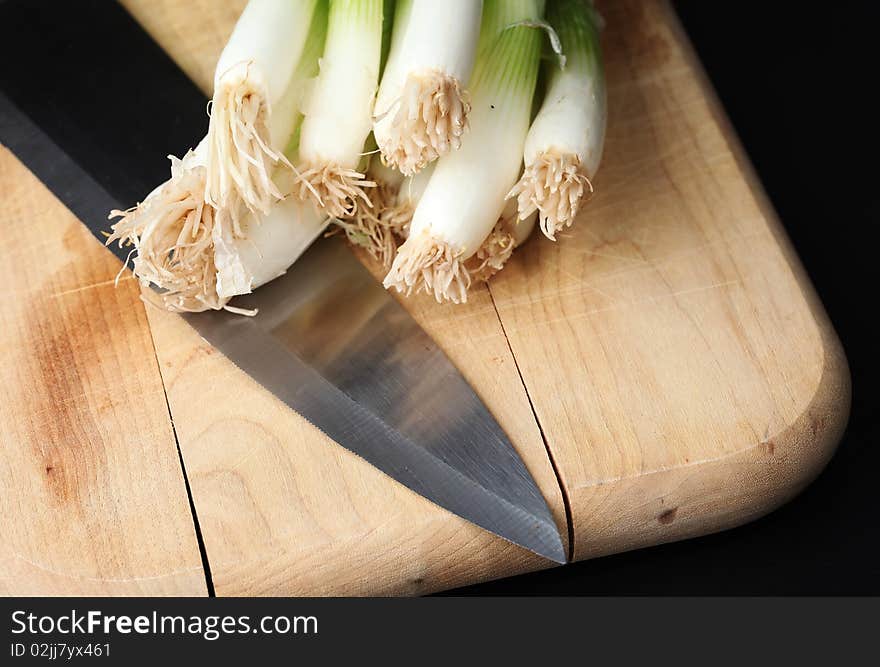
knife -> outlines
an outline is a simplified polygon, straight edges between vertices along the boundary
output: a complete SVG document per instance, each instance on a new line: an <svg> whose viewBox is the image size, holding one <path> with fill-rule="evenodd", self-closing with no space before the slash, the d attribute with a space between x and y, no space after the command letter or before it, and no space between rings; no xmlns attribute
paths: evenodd
<svg viewBox="0 0 880 667"><path fill-rule="evenodd" d="M261 385L337 442L420 495L494 534L558 563L566 562L561 537L542 494L502 429L464 378L413 318L384 290L338 238L318 240L284 276L233 302L237 307L259 309L258 317L248 318L217 311L182 315L197 332ZM128 207L167 178L166 153L181 153L206 133L205 96L119 5L102 0L61 3L32 0L6 0L0 4L0 85L0 142L18 156L103 244L109 209ZM327 327L328 317L346 312L346 326ZM111 248L123 261L128 249Z"/></svg>

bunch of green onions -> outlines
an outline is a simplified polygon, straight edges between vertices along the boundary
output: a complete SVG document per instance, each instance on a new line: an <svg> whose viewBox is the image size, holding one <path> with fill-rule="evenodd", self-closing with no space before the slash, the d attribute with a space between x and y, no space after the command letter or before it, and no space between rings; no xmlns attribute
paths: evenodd
<svg viewBox="0 0 880 667"><path fill-rule="evenodd" d="M181 159L171 157L171 177L130 210L113 212L111 241L132 245L133 271L142 284L159 287L144 293L164 308L180 311L232 308L227 302L282 274L330 224L386 266L385 286L407 294L424 290L440 301L465 302L472 283L496 274L537 223L549 238L572 223L591 190L601 155L605 128L605 89L598 41L600 19L588 0L250 0L220 57L215 74L208 135Z"/></svg>

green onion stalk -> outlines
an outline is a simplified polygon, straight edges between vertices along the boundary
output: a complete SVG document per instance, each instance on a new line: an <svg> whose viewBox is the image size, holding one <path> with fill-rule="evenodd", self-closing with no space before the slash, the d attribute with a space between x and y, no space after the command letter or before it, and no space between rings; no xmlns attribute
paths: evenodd
<svg viewBox="0 0 880 667"><path fill-rule="evenodd" d="M388 59L378 92L374 114L374 133L384 161L408 177L435 160L460 146L462 137L466 131L470 106L466 89L473 69L482 13L482 0L398 0Z"/></svg>
<svg viewBox="0 0 880 667"><path fill-rule="evenodd" d="M327 213L290 198L266 202L267 210L251 210L245 196L229 196L223 204L208 200L210 150L212 138L210 134L180 159L171 156L171 177L144 198L142 202L125 211L111 211L111 218L119 218L112 226L107 243L117 242L132 249L134 275L144 287L152 285L159 290L144 290L144 299L171 311L237 310L227 304L233 295L246 293L280 275L291 265L327 225ZM267 126L261 129L263 141L284 156L287 163L296 155L298 130L302 117L298 110L309 79L316 75L327 27L327 0L311 1L306 28L292 30L290 36L303 42L295 49L300 55L281 93L273 95L274 107ZM233 43L255 29L254 8L265 11L272 3L267 0L251 0L229 41ZM272 160L265 167L270 172L273 192L284 192L291 187L292 174L286 165ZM226 47L227 58L242 46ZM281 6L282 16L289 10Z"/></svg>
<svg viewBox="0 0 880 667"><path fill-rule="evenodd" d="M382 51L384 0L330 0L327 36L318 75L304 105L304 118L300 132L297 168L297 196L326 210L331 217L343 218L356 212L358 207L372 205L364 189L375 187L375 182L368 180L361 169L365 143L372 129L372 110L379 79Z"/></svg>
<svg viewBox="0 0 880 667"><path fill-rule="evenodd" d="M546 94L526 139L524 154L525 169L522 176L508 196L517 200L520 219L525 219L538 211L542 232L554 241L557 232L573 224L581 205L593 192L592 182L599 165L603 149L607 115L606 92L599 38L601 19L591 3L580 0L549 0L547 19L559 36L564 54L564 66L558 59L552 62Z"/></svg>
<svg viewBox="0 0 880 667"><path fill-rule="evenodd" d="M498 13L503 11L506 25L477 58L471 85L472 107L470 115L470 131L463 139L460 148L439 159L413 215L407 240L401 247L384 281L385 286L406 294L416 291L427 291L439 302L465 302L473 279L471 258L475 257L497 224L505 205L505 196L516 182L521 169L523 148L529 127L533 96L537 82L543 33L532 26L542 20L543 2L536 0L487 0L484 4L483 28L496 29Z"/></svg>

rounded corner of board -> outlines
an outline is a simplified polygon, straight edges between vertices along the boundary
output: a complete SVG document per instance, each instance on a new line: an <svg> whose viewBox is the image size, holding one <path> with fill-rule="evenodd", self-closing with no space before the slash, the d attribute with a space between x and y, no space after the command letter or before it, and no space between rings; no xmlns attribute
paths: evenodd
<svg viewBox="0 0 880 667"><path fill-rule="evenodd" d="M849 418L851 402L851 376L845 353L830 323L821 323L824 364L813 396L802 413L786 428L768 440L765 446L775 448L782 464L777 476L785 480L785 487L793 491L789 494L784 494L768 507L768 512L791 499L818 477L835 453L844 433Z"/></svg>

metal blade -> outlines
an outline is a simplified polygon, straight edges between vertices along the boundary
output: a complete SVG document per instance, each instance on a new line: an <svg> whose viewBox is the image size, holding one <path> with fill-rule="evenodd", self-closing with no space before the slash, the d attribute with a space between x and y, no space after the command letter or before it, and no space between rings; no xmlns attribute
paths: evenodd
<svg viewBox="0 0 880 667"><path fill-rule="evenodd" d="M260 309L256 318L232 317L219 311L185 316L203 336L269 390L341 444L418 493L470 521L552 560L565 561L560 536L542 495L500 427L454 366L404 309L379 285L340 240L326 239L315 244L285 276L234 302L239 307Z"/></svg>
<svg viewBox="0 0 880 667"><path fill-rule="evenodd" d="M330 238L316 243L285 276L234 302L235 306L260 309L258 318L246 318L219 311L184 316L196 330L250 376L340 444L431 501L492 532L556 562L566 562L561 539L547 504L510 441L476 394L443 353L399 304L383 289L340 241ZM13 68L4 68L0 98L0 138L103 241L107 210L135 201L167 176L167 168L153 175L157 137L141 133L185 127L187 137L174 151L180 153L205 132L204 118L182 121L181 109L151 104L143 117L136 106L124 110L128 141L91 143L71 133L71 128L89 127L103 103L99 100L64 104L82 70L94 74L95 63L78 63L77 48L95 23L116 40L152 79L158 71L162 89L182 91L182 107L198 114L204 103L199 92L121 9L109 3L57 3L41 15L38 2L0 4L0 24L16 27L0 35L20 42L21 53L60 50L66 56L53 64L53 81L61 76L69 90L48 102L21 79L36 76L31 68L16 75ZM57 8L76 4L76 26L86 26L86 33L57 18ZM105 172L113 167L130 169L135 174L129 181ZM27 18L41 38L28 49ZM103 79L121 82L120 72L114 70ZM112 90L102 90L107 99L121 99ZM135 78L125 83L132 87L145 85ZM115 61L104 52L102 62ZM140 43L144 50L130 53Z"/></svg>

